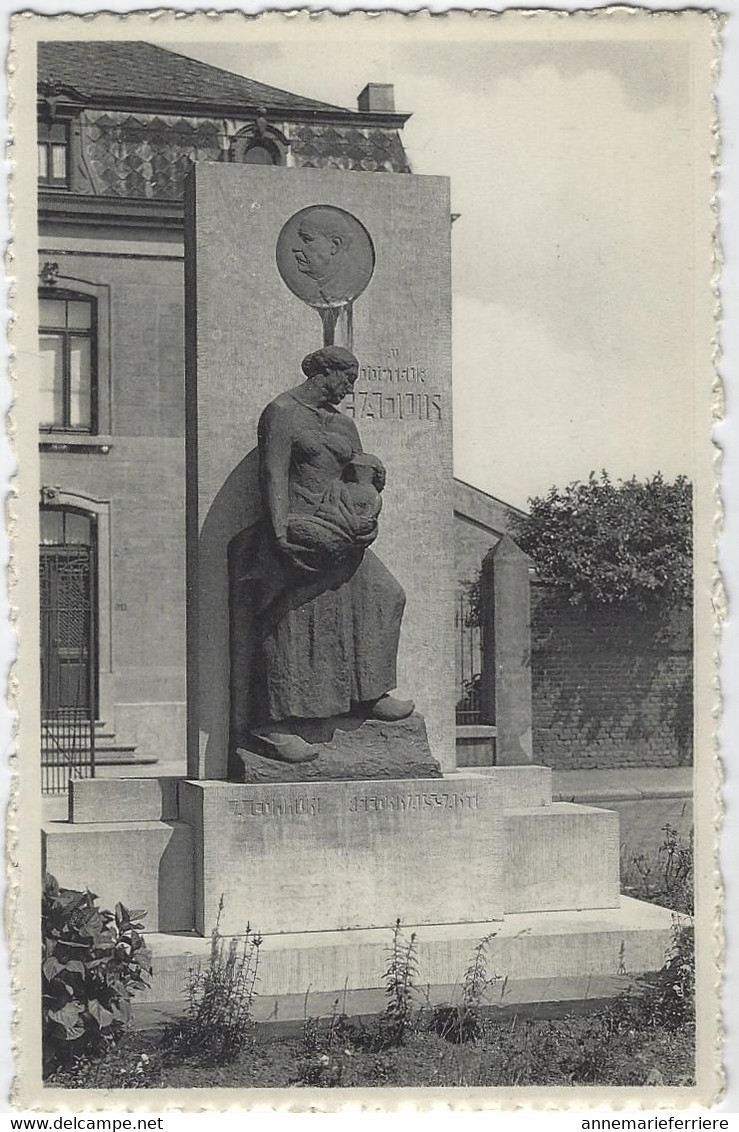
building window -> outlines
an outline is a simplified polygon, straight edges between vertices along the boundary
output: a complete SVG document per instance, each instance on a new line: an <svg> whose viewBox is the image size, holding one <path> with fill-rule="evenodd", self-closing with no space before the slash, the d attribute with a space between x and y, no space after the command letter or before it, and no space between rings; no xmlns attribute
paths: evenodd
<svg viewBox="0 0 739 1132"><path fill-rule="evenodd" d="M50 123L38 121L38 183L45 186L64 188L69 188L69 140L70 136L69 123L64 121L57 121Z"/></svg>
<svg viewBox="0 0 739 1132"><path fill-rule="evenodd" d="M40 385L40 424L42 428L91 433L95 430L95 368L94 364L95 328L95 302L87 297L67 293L52 292L41 294L39 301L40 309L39 348L41 362Z"/></svg>
<svg viewBox="0 0 739 1132"><path fill-rule="evenodd" d="M266 126L264 130L256 132L251 126L231 139L228 156L233 163L240 163L279 166L284 165L289 145L288 139L279 131L272 127Z"/></svg>
<svg viewBox="0 0 739 1132"><path fill-rule="evenodd" d="M93 541L91 515L82 511L65 507L42 507L40 511L40 541L43 546L49 546L92 545Z"/></svg>
<svg viewBox="0 0 739 1132"><path fill-rule="evenodd" d="M246 164L276 165L280 164L280 155L277 147L267 143L255 143L246 148L242 160Z"/></svg>

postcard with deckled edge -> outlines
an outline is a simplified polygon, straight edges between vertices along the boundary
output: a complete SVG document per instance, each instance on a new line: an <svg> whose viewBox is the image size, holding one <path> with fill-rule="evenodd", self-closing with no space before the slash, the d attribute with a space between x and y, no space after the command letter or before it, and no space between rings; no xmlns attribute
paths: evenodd
<svg viewBox="0 0 739 1132"><path fill-rule="evenodd" d="M19 465L11 503L18 660L14 689L19 731L8 845L18 1105L39 1110L222 1110L234 1105L334 1111L344 1105L486 1108L682 1107L716 1102L721 1092L720 1018L719 760L715 736L717 452L713 446L718 252L716 86L721 21L716 13L617 9L575 13L189 14L13 15L9 67L12 107L13 442Z"/></svg>

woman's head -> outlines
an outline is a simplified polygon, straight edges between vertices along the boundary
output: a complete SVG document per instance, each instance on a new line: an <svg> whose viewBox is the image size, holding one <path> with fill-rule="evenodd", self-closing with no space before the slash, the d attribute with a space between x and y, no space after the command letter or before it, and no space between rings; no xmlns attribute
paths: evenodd
<svg viewBox="0 0 739 1132"><path fill-rule="evenodd" d="M302 363L302 369L307 379L320 388L325 395L326 400L333 404L338 404L351 390L358 374L358 360L348 349L338 346L326 346L306 356Z"/></svg>

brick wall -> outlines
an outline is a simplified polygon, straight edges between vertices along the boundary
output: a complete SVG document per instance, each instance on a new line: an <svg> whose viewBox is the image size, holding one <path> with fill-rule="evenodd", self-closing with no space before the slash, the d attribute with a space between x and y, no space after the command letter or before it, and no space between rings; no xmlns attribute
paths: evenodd
<svg viewBox="0 0 739 1132"><path fill-rule="evenodd" d="M532 661L533 737L535 760L558 769L670 766L690 764L692 757L692 631L690 611L676 612L668 621L622 611L585 615L555 599L543 586L532 586Z"/></svg>

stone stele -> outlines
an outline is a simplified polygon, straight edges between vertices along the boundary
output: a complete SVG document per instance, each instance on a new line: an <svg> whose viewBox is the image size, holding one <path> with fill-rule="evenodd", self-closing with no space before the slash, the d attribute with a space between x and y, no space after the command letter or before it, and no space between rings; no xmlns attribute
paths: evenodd
<svg viewBox="0 0 739 1132"><path fill-rule="evenodd" d="M379 536L371 548L406 592L397 670L397 693L413 700L425 721L432 754L445 770L455 767L454 601L451 364L450 208L447 178L369 174L200 163L191 172L187 193L185 233L187 368L188 775L198 779L224 779L227 775L229 719L229 622L227 553L232 539L256 520L262 508L257 481L257 423L266 404L301 381L301 359L324 344L320 314L292 293L279 272L275 251L285 224L302 210L318 206L340 209L355 218L372 241L375 259L373 276L353 304L353 350L361 367L354 391L339 408L356 422L365 450L376 454L388 470Z"/></svg>

